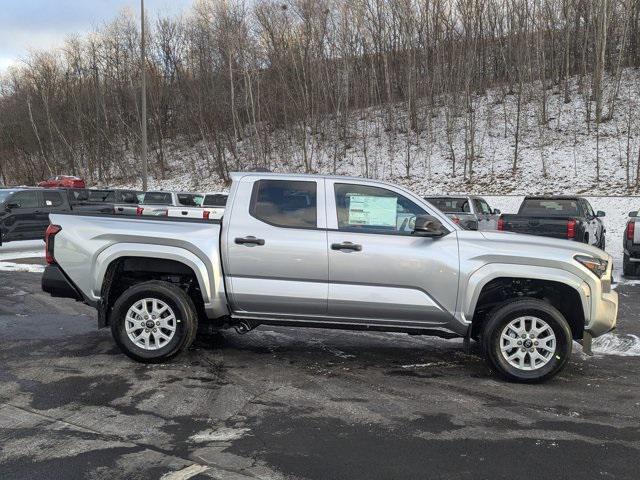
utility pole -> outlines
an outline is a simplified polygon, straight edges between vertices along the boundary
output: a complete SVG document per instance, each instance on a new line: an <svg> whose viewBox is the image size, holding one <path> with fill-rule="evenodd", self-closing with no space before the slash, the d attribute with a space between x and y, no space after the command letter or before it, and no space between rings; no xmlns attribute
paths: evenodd
<svg viewBox="0 0 640 480"><path fill-rule="evenodd" d="M145 35L145 23L144 0L141 0L141 149L142 171L142 187L143 191L147 192L148 170L147 147L147 118L146 95L146 72Z"/></svg>

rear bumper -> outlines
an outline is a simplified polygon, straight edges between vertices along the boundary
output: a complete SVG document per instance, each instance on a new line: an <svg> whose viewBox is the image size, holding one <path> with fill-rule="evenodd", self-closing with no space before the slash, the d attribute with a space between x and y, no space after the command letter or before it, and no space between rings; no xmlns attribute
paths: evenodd
<svg viewBox="0 0 640 480"><path fill-rule="evenodd" d="M64 273L58 265L47 265L43 274L41 282L41 287L44 292L49 293L52 297L65 298L71 298L78 301L83 301L84 299L78 288L73 283Z"/></svg>

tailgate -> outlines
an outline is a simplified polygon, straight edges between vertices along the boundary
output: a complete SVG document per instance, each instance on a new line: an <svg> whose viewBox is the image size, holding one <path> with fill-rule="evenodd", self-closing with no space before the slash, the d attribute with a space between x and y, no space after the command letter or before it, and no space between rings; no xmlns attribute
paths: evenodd
<svg viewBox="0 0 640 480"><path fill-rule="evenodd" d="M193 218L203 219L203 208L185 207L168 207L168 216L170 217Z"/></svg>
<svg viewBox="0 0 640 480"><path fill-rule="evenodd" d="M557 218L541 217L535 217L515 215L503 215L504 225L504 230L519 233L566 239L568 227L567 226L570 219L562 217Z"/></svg>

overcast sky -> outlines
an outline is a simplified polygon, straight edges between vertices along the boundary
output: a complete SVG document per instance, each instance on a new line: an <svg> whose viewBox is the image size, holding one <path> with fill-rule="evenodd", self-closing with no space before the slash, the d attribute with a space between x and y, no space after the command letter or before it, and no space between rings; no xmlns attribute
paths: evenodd
<svg viewBox="0 0 640 480"><path fill-rule="evenodd" d="M139 10L140 0L0 0L0 72L5 71L7 67L25 57L30 48L42 49L59 46L68 35L86 33L117 16L122 9L128 7L138 14ZM148 17L153 18L159 14L179 14L192 4L194 0L145 0L145 9Z"/></svg>

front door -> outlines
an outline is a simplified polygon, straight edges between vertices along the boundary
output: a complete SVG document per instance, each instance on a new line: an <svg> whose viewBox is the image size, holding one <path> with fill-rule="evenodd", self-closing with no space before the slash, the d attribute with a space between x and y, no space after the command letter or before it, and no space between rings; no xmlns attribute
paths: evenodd
<svg viewBox="0 0 640 480"><path fill-rule="evenodd" d="M7 200L7 205L13 206L4 221L5 231L4 241L26 240L33 239L44 239L44 231L39 235L40 232L38 216L40 212L39 197L39 192L35 190L18 191Z"/></svg>
<svg viewBox="0 0 640 480"><path fill-rule="evenodd" d="M434 239L412 235L416 215L430 213L427 206L417 198L409 198L391 186L378 187L362 184L327 180L327 190L329 273L329 301L328 314L333 317L341 317L343 321L385 325L402 324L433 328L445 327L451 320L456 307L459 270L457 232L453 230L445 236Z"/></svg>
<svg viewBox="0 0 640 480"><path fill-rule="evenodd" d="M474 207L478 221L478 230L497 230L497 218L500 216L494 214L493 211L488 204L484 199L473 199Z"/></svg>
<svg viewBox="0 0 640 480"><path fill-rule="evenodd" d="M324 194L324 179L310 179L298 177L272 179L248 175L238 180L233 204L227 207L231 211L224 217L230 222L223 240L223 249L226 253L225 273L234 313L268 316L302 316L325 315L327 310L328 273L326 220Z"/></svg>

